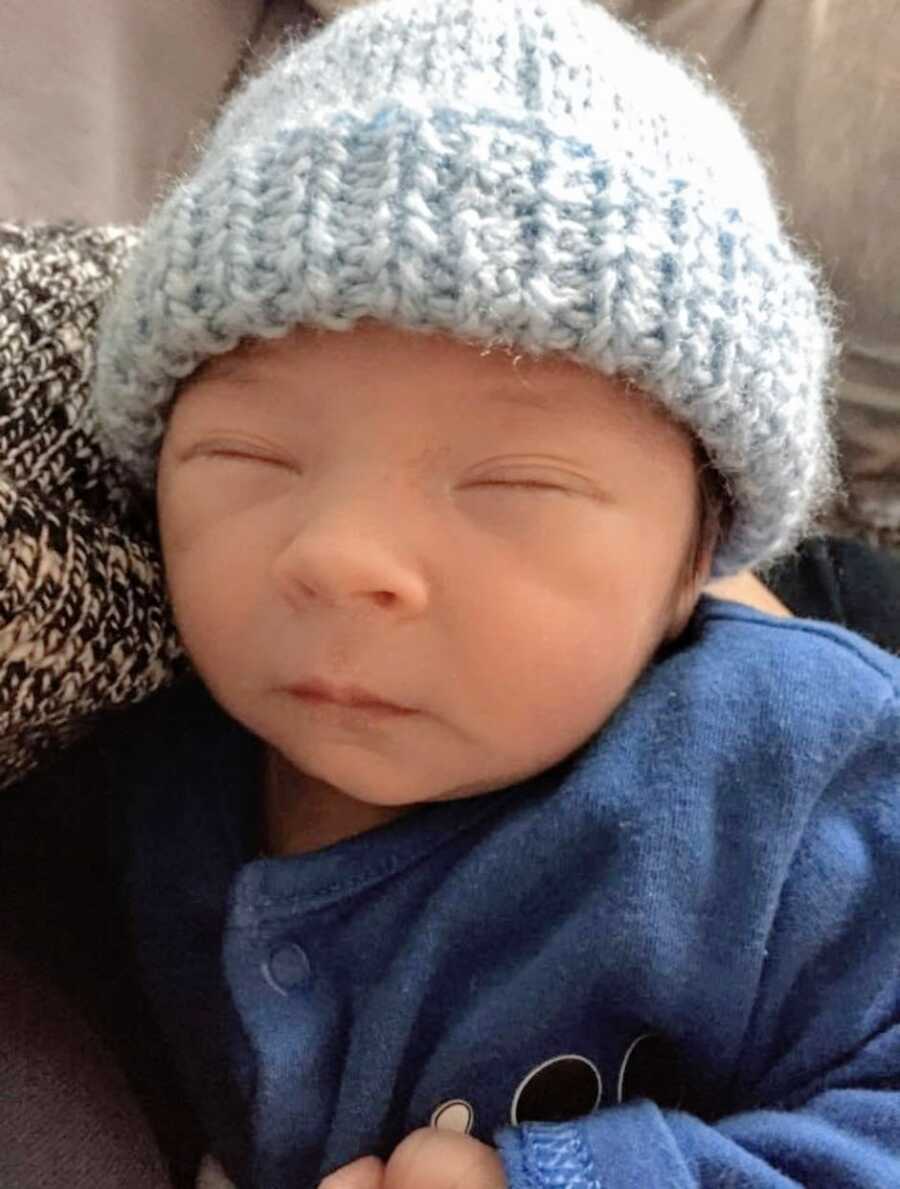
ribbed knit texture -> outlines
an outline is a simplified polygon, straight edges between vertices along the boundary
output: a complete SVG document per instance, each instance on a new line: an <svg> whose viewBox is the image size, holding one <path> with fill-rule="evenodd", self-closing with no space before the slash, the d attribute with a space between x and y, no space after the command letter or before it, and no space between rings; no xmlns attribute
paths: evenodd
<svg viewBox="0 0 900 1189"><path fill-rule="evenodd" d="M309 41L282 45L260 75L243 82L200 147L194 173L177 179L152 212L132 265L101 319L93 398L105 448L146 488L152 486L165 418L177 384L211 355L231 350L244 336L280 337L298 322L345 330L365 316L414 330L443 330L478 344L503 344L538 356L558 349L604 373L629 376L695 430L733 491L737 516L713 563L717 577L789 551L840 491L829 424L836 384L836 307L817 265L798 251L779 216L764 166L731 109L696 69L585 0L377 0L342 15Z"/></svg>

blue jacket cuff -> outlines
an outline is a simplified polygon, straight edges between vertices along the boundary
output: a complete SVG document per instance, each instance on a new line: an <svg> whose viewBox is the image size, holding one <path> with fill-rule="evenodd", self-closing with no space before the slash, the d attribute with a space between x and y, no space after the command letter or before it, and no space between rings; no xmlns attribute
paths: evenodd
<svg viewBox="0 0 900 1189"><path fill-rule="evenodd" d="M509 1189L645 1189L664 1186L668 1189L695 1189L696 1184L658 1107L648 1100L638 1100L565 1123L528 1123L499 1130L493 1138L503 1162Z"/></svg>

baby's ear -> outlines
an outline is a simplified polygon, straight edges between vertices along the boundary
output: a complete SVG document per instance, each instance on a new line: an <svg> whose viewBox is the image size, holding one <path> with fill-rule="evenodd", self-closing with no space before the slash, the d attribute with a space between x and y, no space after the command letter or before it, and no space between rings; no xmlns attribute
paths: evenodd
<svg viewBox="0 0 900 1189"><path fill-rule="evenodd" d="M674 641L685 629L693 614L699 599L708 583L711 570L713 546L711 542L702 552L690 571L684 574L672 611L669 626L664 637L664 641Z"/></svg>
<svg viewBox="0 0 900 1189"><path fill-rule="evenodd" d="M698 589L694 591L683 591L671 618L669 626L664 637L664 642L671 642L677 639L685 629L692 616L702 590Z"/></svg>

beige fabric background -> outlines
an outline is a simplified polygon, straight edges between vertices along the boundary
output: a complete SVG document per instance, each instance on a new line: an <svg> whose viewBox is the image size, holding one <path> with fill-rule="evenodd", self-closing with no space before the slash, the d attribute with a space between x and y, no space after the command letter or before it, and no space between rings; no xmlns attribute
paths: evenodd
<svg viewBox="0 0 900 1189"><path fill-rule="evenodd" d="M702 63L739 108L772 168L776 189L802 245L819 256L844 307L845 356L839 433L853 499L834 529L900 548L900 221L895 214L900 181L900 0L603 0L612 10ZM194 141L212 119L218 102L243 68L253 69L286 28L307 29L317 14L299 0L2 0L0 18L0 217L25 220L74 218L97 223L140 223L169 174L188 166ZM327 17L349 0L316 0L315 6Z"/></svg>

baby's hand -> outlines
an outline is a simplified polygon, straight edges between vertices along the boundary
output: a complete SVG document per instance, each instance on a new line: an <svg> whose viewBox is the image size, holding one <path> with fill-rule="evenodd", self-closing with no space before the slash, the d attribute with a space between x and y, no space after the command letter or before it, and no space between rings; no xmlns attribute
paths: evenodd
<svg viewBox="0 0 900 1189"><path fill-rule="evenodd" d="M320 1182L319 1189L506 1189L507 1183L501 1159L495 1149L469 1136L455 1132L426 1127L412 1132L396 1148L386 1164L372 1155L349 1163Z"/></svg>
<svg viewBox="0 0 900 1189"><path fill-rule="evenodd" d="M318 1189L383 1189L385 1167L383 1161L374 1156L366 1156L343 1166L320 1182Z"/></svg>

